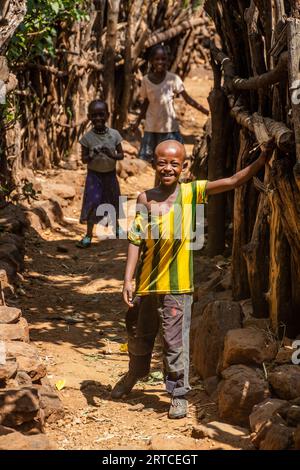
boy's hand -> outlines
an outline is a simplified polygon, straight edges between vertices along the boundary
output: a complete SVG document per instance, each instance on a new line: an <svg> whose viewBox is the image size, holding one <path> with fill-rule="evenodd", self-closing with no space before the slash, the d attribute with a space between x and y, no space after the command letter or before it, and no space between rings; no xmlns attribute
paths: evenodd
<svg viewBox="0 0 300 470"><path fill-rule="evenodd" d="M124 301L129 307L133 307L133 304L132 285L131 281L124 281L123 292L123 297Z"/></svg>
<svg viewBox="0 0 300 470"><path fill-rule="evenodd" d="M115 153L109 148L104 146L104 147L101 148L101 152L105 154L107 156L113 159L115 158Z"/></svg>
<svg viewBox="0 0 300 470"><path fill-rule="evenodd" d="M97 145L93 147L90 153L90 158L92 159L98 155L101 151L102 146L101 145Z"/></svg>

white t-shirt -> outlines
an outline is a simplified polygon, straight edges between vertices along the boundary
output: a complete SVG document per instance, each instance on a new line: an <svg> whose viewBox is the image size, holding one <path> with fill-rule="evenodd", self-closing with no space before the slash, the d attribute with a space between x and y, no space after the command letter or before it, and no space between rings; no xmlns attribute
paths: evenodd
<svg viewBox="0 0 300 470"><path fill-rule="evenodd" d="M177 75L170 72L167 72L164 80L160 84L155 84L149 80L148 75L144 76L141 84L140 95L142 99L148 99L149 105L146 114L145 127L145 131L162 133L169 132L175 132L179 130L179 125L177 121L173 102L175 96L184 91L184 86L181 78Z"/></svg>

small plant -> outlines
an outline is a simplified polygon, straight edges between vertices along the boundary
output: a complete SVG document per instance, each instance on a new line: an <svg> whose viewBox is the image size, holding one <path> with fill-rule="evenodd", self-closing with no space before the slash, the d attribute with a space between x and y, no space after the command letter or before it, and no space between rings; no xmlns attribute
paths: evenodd
<svg viewBox="0 0 300 470"><path fill-rule="evenodd" d="M33 183L28 181L27 179L23 179L22 181L23 185L21 188L21 194L20 199L27 200L25 201L29 202L33 199L34 200L38 200L38 196L41 192L34 189L33 184Z"/></svg>

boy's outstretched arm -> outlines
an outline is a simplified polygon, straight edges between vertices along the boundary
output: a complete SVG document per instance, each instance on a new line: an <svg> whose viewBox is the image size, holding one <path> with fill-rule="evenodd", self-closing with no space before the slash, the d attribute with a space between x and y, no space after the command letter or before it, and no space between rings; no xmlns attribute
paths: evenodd
<svg viewBox="0 0 300 470"><path fill-rule="evenodd" d="M272 152L271 147L265 147L262 151L259 157L251 164L230 177L213 181L209 181L207 184L206 191L207 195L212 195L232 190L244 184L254 176L256 175L259 170L263 167L271 156Z"/></svg>
<svg viewBox="0 0 300 470"><path fill-rule="evenodd" d="M139 257L139 247L129 242L128 250L126 267L125 274L123 289L123 298L125 302L129 307L133 306L132 299L133 301L132 295L133 291L132 286L132 280L133 280L136 267Z"/></svg>
<svg viewBox="0 0 300 470"><path fill-rule="evenodd" d="M180 94L188 104L196 109L206 115L209 115L209 110L207 109L191 97L186 91L187 90L183 90Z"/></svg>

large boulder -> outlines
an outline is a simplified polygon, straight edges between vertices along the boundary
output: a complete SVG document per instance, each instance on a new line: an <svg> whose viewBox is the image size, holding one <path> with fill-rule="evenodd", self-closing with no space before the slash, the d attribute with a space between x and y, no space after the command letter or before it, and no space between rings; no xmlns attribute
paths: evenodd
<svg viewBox="0 0 300 470"><path fill-rule="evenodd" d="M27 321L23 318L21 317L18 321L17 323L9 324L0 324L0 340L9 341L9 340L14 341L20 341L24 342L29 343L29 329Z"/></svg>
<svg viewBox="0 0 300 470"><path fill-rule="evenodd" d="M299 425L294 433L293 440L294 438L294 446L296 450L300 450L300 427Z"/></svg>
<svg viewBox="0 0 300 470"><path fill-rule="evenodd" d="M193 362L195 369L203 379L216 375L217 366L222 354L224 345L224 338L227 332L232 329L241 327L241 309L239 304L235 302L225 301L217 301L208 305L200 319L198 327L196 331L193 346Z"/></svg>
<svg viewBox="0 0 300 470"><path fill-rule="evenodd" d="M40 409L38 392L35 388L29 387L25 387L20 389L7 389L0 392L0 425L15 427L27 422L31 422L39 417Z"/></svg>
<svg viewBox="0 0 300 470"><path fill-rule="evenodd" d="M279 349L275 359L275 363L278 364L291 364L292 362L292 356L295 351L291 346L285 345L287 346L284 346Z"/></svg>
<svg viewBox="0 0 300 470"><path fill-rule="evenodd" d="M300 406L295 405L291 405L287 413L287 417L286 417L288 425L297 427L296 426L300 425Z"/></svg>
<svg viewBox="0 0 300 470"><path fill-rule="evenodd" d="M265 438L260 445L260 450L286 450L289 446L291 442L293 433L292 429L282 424L273 424L267 432Z"/></svg>
<svg viewBox="0 0 300 470"><path fill-rule="evenodd" d="M17 323L17 322L21 316L21 310L16 308L4 306L0 306L0 324L6 324Z"/></svg>
<svg viewBox="0 0 300 470"><path fill-rule="evenodd" d="M277 343L268 336L265 331L252 328L244 328L242 329L237 329L228 331L225 337L224 342L223 362L222 367L224 369L235 364L260 364L271 361L275 358L277 351Z"/></svg>
<svg viewBox="0 0 300 470"><path fill-rule="evenodd" d="M252 432L258 433L265 423L282 410L287 407L289 407L288 401L278 399L274 399L268 398L262 402L257 405L255 405L249 417L250 425Z"/></svg>
<svg viewBox="0 0 300 470"><path fill-rule="evenodd" d="M37 349L33 345L12 341L7 341L5 344L7 357L16 357L18 364L18 369L27 373L33 382L38 381L46 375L46 368L39 358Z"/></svg>
<svg viewBox="0 0 300 470"><path fill-rule="evenodd" d="M268 384L262 372L258 369L254 369L244 365L233 365L222 372L222 380L219 385L218 392L218 406L221 419L227 420L233 424L249 427L249 417L254 405L258 404L270 396Z"/></svg>
<svg viewBox="0 0 300 470"><path fill-rule="evenodd" d="M297 365L282 365L275 368L269 375L268 379L271 385L277 396L283 399L290 400L300 397L300 367Z"/></svg>

